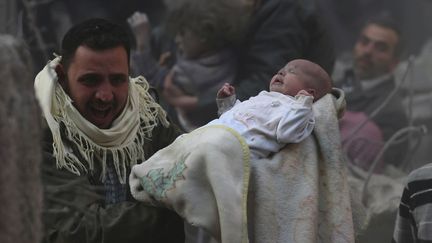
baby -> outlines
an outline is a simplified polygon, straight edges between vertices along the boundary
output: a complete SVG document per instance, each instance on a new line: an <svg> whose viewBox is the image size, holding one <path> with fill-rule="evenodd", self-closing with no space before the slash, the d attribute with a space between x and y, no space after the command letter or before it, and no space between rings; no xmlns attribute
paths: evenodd
<svg viewBox="0 0 432 243"><path fill-rule="evenodd" d="M312 103L331 91L331 80L328 74L318 65L312 62L301 59L292 60L274 76L270 82L269 88L270 92L263 91L247 100L242 102L236 99L234 87L226 83L217 94L217 101L220 117L212 121L207 125L213 125L218 124L227 126L235 130L243 136L249 146L251 153L251 158L256 159L267 157L271 153L277 152L288 143L297 143L301 141L311 134L315 122L312 107Z"/></svg>
<svg viewBox="0 0 432 243"><path fill-rule="evenodd" d="M197 230L187 224L185 228L187 242L209 242L206 237L212 238L230 231L230 227L241 227L243 217L240 209L248 187L243 184L248 181L249 163L244 155L244 146L230 130L210 126L216 124L229 127L237 131L244 139L249 147L251 160L267 157L271 153L278 152L286 143L297 143L309 136L313 129L315 122L312 109L312 103L331 91L331 80L327 73L318 65L309 61L300 59L291 61L276 74L270 82L269 92L264 91L244 102L236 101L234 87L227 83L217 92L217 102L221 116L207 124L205 128L180 136L171 145L155 154L145 162L133 167L130 178L131 192L137 200L152 204L161 203L173 209L193 225L206 228ZM229 220L224 220L224 215L228 215ZM207 207L201 207L202 203L206 203ZM252 173L261 173L258 169ZM224 223L219 225L221 219Z"/></svg>

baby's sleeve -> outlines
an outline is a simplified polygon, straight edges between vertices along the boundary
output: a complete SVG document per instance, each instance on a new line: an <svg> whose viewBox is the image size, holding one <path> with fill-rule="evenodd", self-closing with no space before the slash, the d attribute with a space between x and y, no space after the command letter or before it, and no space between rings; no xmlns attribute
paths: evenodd
<svg viewBox="0 0 432 243"><path fill-rule="evenodd" d="M224 113L229 110L238 103L240 103L240 101L238 100L236 100L236 96L235 94L225 98L216 98L216 101L218 109L218 115L220 116Z"/></svg>
<svg viewBox="0 0 432 243"><path fill-rule="evenodd" d="M295 100L285 113L282 116L277 128L276 134L277 138L276 138L279 143L299 143L311 134L315 125L315 121L312 108L313 100L313 96L309 96L299 95L301 96L296 96Z"/></svg>

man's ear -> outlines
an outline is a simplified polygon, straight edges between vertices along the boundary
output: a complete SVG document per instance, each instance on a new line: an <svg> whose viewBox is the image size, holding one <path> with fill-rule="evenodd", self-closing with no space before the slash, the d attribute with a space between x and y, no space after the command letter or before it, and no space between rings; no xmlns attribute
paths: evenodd
<svg viewBox="0 0 432 243"><path fill-rule="evenodd" d="M66 77L66 73L62 64L58 64L55 69L56 72L58 77L58 81L63 88L63 89L67 90L65 88L67 87L66 82L67 82Z"/></svg>

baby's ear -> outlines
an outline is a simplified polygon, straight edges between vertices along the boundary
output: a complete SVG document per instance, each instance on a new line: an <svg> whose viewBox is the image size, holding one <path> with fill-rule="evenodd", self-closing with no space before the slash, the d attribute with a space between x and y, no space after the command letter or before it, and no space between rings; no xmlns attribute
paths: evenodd
<svg viewBox="0 0 432 243"><path fill-rule="evenodd" d="M317 93L315 89L311 88L305 90L314 97L316 97Z"/></svg>
<svg viewBox="0 0 432 243"><path fill-rule="evenodd" d="M313 102L314 102L319 99L318 94L316 90L317 89L309 88L305 90L314 97Z"/></svg>

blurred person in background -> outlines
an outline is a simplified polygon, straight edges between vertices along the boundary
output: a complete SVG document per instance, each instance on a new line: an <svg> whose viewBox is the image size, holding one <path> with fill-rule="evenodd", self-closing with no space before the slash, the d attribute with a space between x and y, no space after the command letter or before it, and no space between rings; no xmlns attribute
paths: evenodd
<svg viewBox="0 0 432 243"><path fill-rule="evenodd" d="M387 141L400 129L408 125L408 119L402 104L402 95L397 89L393 73L399 61L402 45L400 32L397 25L389 15L381 14L369 20L364 26L354 47L352 58L337 62L334 76L335 86L343 89L346 95L347 111L341 122L342 140L344 148L347 152L351 161L367 170L383 146L383 142ZM396 165L403 161L406 145L399 143L392 146L386 151L378 169L382 168L385 163ZM385 101L390 94L394 95L389 100Z"/></svg>
<svg viewBox="0 0 432 243"><path fill-rule="evenodd" d="M41 123L39 117L40 113L33 90L32 81L32 64L29 50L23 40L4 34L0 34L0 74L2 78L0 102L0 153L2 168L0 172L0 200L1 204L0 213L1 217L0 228L0 242L5 243L29 243L40 242L42 235L42 218L43 196L40 174L40 167L42 158L41 143L42 136Z"/></svg>
<svg viewBox="0 0 432 243"><path fill-rule="evenodd" d="M171 67L163 67L164 60L157 61L149 56L152 51L150 43L150 24L146 14L137 12L127 19L136 38L136 50L132 51L131 68L133 73L151 77L151 84L159 89L163 89L165 76L170 75L169 80L181 90L189 95L178 101L182 104L175 109L179 123L184 130L189 131L205 124L216 117L217 111L215 100L207 104L202 105L196 102L196 97L214 97L218 90L226 83L232 83L235 76L237 61L233 46L241 39L247 17L243 5L236 1L220 0L208 2L199 0L179 1L175 7L168 7L166 25L169 33L175 37L175 64Z"/></svg>
<svg viewBox="0 0 432 243"><path fill-rule="evenodd" d="M277 70L291 60L301 58L315 62L324 68L330 74L332 70L334 59L332 43L320 18L317 14L315 1L273 0L264 1L256 0L238 0L243 4L248 17L245 26L245 33L241 41L232 48L237 59L238 63L232 84L236 89L239 100L244 100L259 93L260 91L268 89L267 82ZM214 104L214 96L194 95L187 94L172 81L173 76L167 73L161 77L157 76L157 80L162 80L161 89L164 99L168 105L177 109L186 109L191 111ZM162 54L168 52L174 53L163 37L166 33L162 32L150 42L155 45L154 54L157 58ZM179 1L172 1L166 0L167 10L177 8L182 4L186 4L189 0ZM146 76L152 83L155 77L148 76Z"/></svg>
<svg viewBox="0 0 432 243"><path fill-rule="evenodd" d="M431 211L432 207L432 164L427 164L413 171L409 174L402 194L395 224L392 242L397 243L420 242L432 242L432 237L431 233L432 231L431 217L432 217Z"/></svg>

